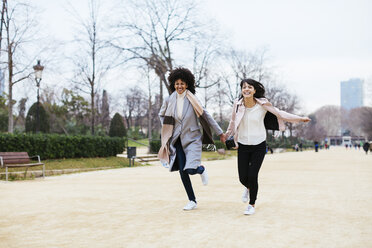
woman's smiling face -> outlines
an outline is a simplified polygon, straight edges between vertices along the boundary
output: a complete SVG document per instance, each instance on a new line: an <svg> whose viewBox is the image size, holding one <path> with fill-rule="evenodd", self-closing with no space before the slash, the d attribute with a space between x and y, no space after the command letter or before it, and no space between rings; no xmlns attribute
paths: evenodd
<svg viewBox="0 0 372 248"><path fill-rule="evenodd" d="M179 79L175 81L175 86L174 84L175 90L176 90L178 94L180 94L184 93L188 86L187 87L187 83L186 83L180 79Z"/></svg>
<svg viewBox="0 0 372 248"><path fill-rule="evenodd" d="M256 92L255 87L251 85L245 82L244 81L242 88L242 93L243 97L253 97L253 96Z"/></svg>

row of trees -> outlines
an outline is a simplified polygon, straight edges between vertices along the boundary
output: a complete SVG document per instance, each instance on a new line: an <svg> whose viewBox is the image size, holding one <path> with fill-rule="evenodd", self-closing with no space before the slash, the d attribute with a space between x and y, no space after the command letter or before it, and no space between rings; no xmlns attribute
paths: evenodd
<svg viewBox="0 0 372 248"><path fill-rule="evenodd" d="M222 127L226 128L233 101L240 95L240 80L250 77L260 81L266 86L268 98L278 107L286 111L301 114L301 105L297 97L276 81L277 77L267 58L268 50L260 49L253 52L241 51L230 46L227 39L221 35L211 20L204 18L195 0L145 0L141 1L129 0L111 10L106 17L102 11L105 5L97 0L86 0L89 4L89 14L84 17L70 5L70 15L75 21L75 39L68 43L72 44L70 53L59 57L49 49L49 44L36 49L32 46L40 35L37 31L36 15L30 5L23 2L2 0L0 53L1 69L6 72L8 91L7 96L0 99L0 118L1 130L12 133L15 125L19 132L25 129L27 95L18 101L18 113L14 112L15 101L13 95L13 86L24 80L31 80L32 66L36 59L36 55L42 56L47 63L53 63L57 60L68 65L69 71L60 84L64 85L63 90L56 87L42 87L41 101L50 121L50 132L70 134L82 133L101 134L108 134L112 113L120 112L127 129L146 134L151 139L153 134L157 139L160 126L157 114L162 104L164 96L171 92L167 76L170 70L182 65L191 68L196 78L197 93L205 106L212 112ZM307 129L300 125L288 124L289 136L301 135L310 138L316 137L321 129L317 126ZM104 90L107 80L117 81L117 94L110 95ZM139 82L131 88L127 81L132 77ZM314 118L319 123L324 120L315 113ZM46 72L52 73L46 64ZM3 126L7 120L7 127Z"/></svg>
<svg viewBox="0 0 372 248"><path fill-rule="evenodd" d="M328 105L320 108L310 115L311 121L307 126L303 125L299 125L297 129L298 135L311 140L324 140L324 138L332 136L338 136L347 133L354 136L363 136L372 141L372 107L362 107L349 110L343 109L339 106Z"/></svg>

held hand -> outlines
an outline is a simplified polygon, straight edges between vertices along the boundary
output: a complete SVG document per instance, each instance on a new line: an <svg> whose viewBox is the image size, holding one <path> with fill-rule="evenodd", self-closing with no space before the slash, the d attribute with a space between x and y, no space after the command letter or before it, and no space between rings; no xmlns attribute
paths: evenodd
<svg viewBox="0 0 372 248"><path fill-rule="evenodd" d="M301 121L304 122L309 122L312 120L308 117L303 117Z"/></svg>
<svg viewBox="0 0 372 248"><path fill-rule="evenodd" d="M226 139L226 136L223 132L220 136L220 141L224 143L225 143Z"/></svg>

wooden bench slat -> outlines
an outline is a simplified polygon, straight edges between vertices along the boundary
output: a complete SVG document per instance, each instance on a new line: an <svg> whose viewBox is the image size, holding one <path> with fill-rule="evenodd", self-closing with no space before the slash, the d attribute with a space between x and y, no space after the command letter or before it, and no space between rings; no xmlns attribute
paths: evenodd
<svg viewBox="0 0 372 248"><path fill-rule="evenodd" d="M43 167L43 177L45 177L45 167L44 163L41 163L39 158L38 162L34 163L30 163L31 160L27 152L0 152L0 156L3 163L2 163L4 168L5 166L6 170L6 181L8 181L8 168L25 167L39 166L42 165Z"/></svg>
<svg viewBox="0 0 372 248"><path fill-rule="evenodd" d="M13 158L9 159L3 159L3 164L14 164L29 163L30 161L30 159L26 158Z"/></svg>
<svg viewBox="0 0 372 248"><path fill-rule="evenodd" d="M4 153L0 152L0 156L28 156L28 155L27 151L26 153Z"/></svg>
<svg viewBox="0 0 372 248"><path fill-rule="evenodd" d="M10 164L5 166L9 168L24 167L30 167L35 166L44 165L44 163L37 163L33 164Z"/></svg>
<svg viewBox="0 0 372 248"><path fill-rule="evenodd" d="M29 156L1 156L0 154L0 158L1 157L4 159L21 158L29 158Z"/></svg>
<svg viewBox="0 0 372 248"><path fill-rule="evenodd" d="M0 152L0 156L28 156L28 153L26 152Z"/></svg>

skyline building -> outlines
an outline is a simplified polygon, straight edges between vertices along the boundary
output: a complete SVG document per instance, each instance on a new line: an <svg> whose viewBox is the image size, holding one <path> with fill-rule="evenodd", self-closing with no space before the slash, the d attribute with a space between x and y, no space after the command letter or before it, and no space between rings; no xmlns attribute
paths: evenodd
<svg viewBox="0 0 372 248"><path fill-rule="evenodd" d="M362 107L364 103L364 93L363 86L364 82L362 79L358 78L353 78L346 81L341 81L340 85L341 93L341 107L347 110L349 110L355 108Z"/></svg>

